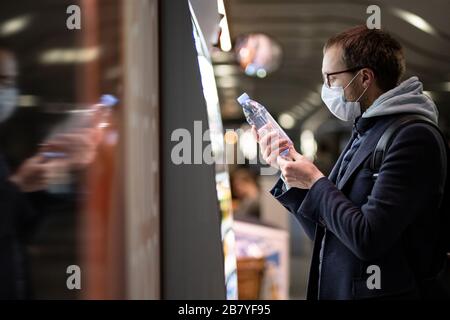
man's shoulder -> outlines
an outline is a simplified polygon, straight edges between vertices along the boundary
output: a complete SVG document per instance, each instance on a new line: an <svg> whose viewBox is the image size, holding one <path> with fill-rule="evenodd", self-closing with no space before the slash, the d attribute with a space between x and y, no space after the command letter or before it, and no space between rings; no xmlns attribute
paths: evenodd
<svg viewBox="0 0 450 320"><path fill-rule="evenodd" d="M411 123L399 129L391 139L391 142L386 151L386 158L391 158L390 155L399 159L409 159L409 162L415 160L421 163L421 166L430 168L434 167L440 170L448 163L448 149L442 135L437 127L429 123L419 122L421 123Z"/></svg>
<svg viewBox="0 0 450 320"><path fill-rule="evenodd" d="M380 154L384 154L381 158L398 161L405 161L406 158L410 164L413 159L418 161L423 165L441 167L447 163L448 159L446 142L438 127L434 123L426 121L409 121L399 126L408 115L403 114L387 117L380 117L374 127L373 134L377 135L376 140L378 144L375 149L380 159ZM369 159L369 164L377 160ZM382 163L378 163L378 168L381 164Z"/></svg>
<svg viewBox="0 0 450 320"><path fill-rule="evenodd" d="M420 143L424 145L424 147L429 146L438 146L443 143L443 139L438 127L434 125L429 123L419 122L414 122L406 125L400 128L392 138L392 144L394 144L403 141L407 141L411 143Z"/></svg>
<svg viewBox="0 0 450 320"><path fill-rule="evenodd" d="M432 123L427 123L418 119L417 119L400 126L396 132L392 134L392 143L396 140L401 140L402 138L406 138L409 140L428 141L428 142L436 144L443 140L440 132L438 126ZM377 132L382 135L390 129L390 127L398 125L399 121L413 115L409 114L398 114L394 115L379 117L374 126L374 133Z"/></svg>

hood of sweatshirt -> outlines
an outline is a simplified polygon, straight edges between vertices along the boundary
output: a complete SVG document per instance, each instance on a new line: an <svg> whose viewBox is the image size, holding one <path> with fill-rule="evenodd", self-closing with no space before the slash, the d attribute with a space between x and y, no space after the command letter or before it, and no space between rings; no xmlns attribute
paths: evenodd
<svg viewBox="0 0 450 320"><path fill-rule="evenodd" d="M422 115L433 121L434 123L438 124L438 117L439 113L435 104L430 97L423 93L423 85L417 77L411 77L396 87L386 92L376 99L372 105L363 113L362 118L369 118L378 116L391 115L405 113L412 113Z"/></svg>

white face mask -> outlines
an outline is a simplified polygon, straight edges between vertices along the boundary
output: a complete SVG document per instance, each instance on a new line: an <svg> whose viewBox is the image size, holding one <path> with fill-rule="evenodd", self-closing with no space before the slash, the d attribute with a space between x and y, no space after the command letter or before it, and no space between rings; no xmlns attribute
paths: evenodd
<svg viewBox="0 0 450 320"><path fill-rule="evenodd" d="M366 91L367 91L368 87L364 90L360 97L355 101L346 101L344 91L354 80L359 74L359 71L355 76L349 83L346 87L338 86L332 87L328 87L325 83L322 87L322 92L321 96L323 101L326 105L332 114L338 118L343 121L347 121L354 120L361 115L361 109L359 101Z"/></svg>
<svg viewBox="0 0 450 320"><path fill-rule="evenodd" d="M15 110L17 104L18 94L18 90L15 88L0 88L0 123L5 121L12 115Z"/></svg>

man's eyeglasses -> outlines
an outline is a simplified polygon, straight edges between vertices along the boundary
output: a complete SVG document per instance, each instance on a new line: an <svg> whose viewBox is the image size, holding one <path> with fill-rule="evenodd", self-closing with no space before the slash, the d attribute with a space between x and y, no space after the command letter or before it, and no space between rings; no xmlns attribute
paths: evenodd
<svg viewBox="0 0 450 320"><path fill-rule="evenodd" d="M331 76L340 74L345 73L350 73L361 70L362 69L366 67L359 66L361 67L356 67L340 71L336 72L328 73L324 73L324 81L327 87L330 88L331 86L330 80L329 77Z"/></svg>

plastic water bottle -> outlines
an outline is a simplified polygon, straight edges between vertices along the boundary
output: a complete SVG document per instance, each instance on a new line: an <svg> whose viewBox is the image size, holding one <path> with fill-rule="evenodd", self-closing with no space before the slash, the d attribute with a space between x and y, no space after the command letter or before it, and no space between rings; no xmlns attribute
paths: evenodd
<svg viewBox="0 0 450 320"><path fill-rule="evenodd" d="M110 120L112 109L119 101L115 96L106 94L101 97L99 103L93 107L98 111L100 111L101 114L96 124L97 128L105 128L109 126L110 124Z"/></svg>
<svg viewBox="0 0 450 320"><path fill-rule="evenodd" d="M291 140L284 131L274 119L264 106L257 102L251 99L245 92L237 100L242 107L245 116L247 121L250 125L255 126L259 134L259 130L264 127L264 133L266 134L272 131L276 131L281 139L285 139L289 142L285 149L279 154L282 156L287 156L289 152L289 149L293 144Z"/></svg>
<svg viewBox="0 0 450 320"><path fill-rule="evenodd" d="M75 110L67 122L62 125L53 135L54 137L58 134L70 133L78 129L87 128L99 130L103 130L109 126L113 107L118 103L118 99L111 95L103 95L96 104L90 105L87 109ZM52 177L47 191L52 194L64 194L70 192L71 176L61 165L59 172ZM45 161L50 161L60 159L65 159L69 156L62 150L60 150L50 143L43 143L41 146L41 155Z"/></svg>

